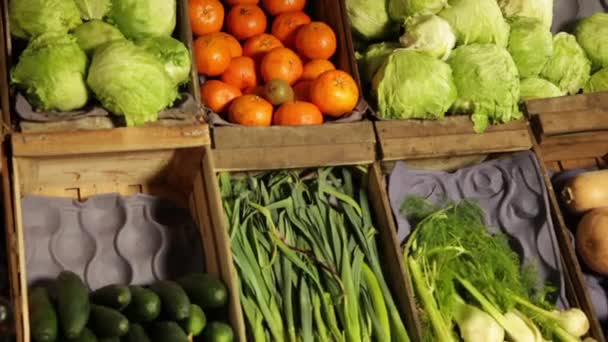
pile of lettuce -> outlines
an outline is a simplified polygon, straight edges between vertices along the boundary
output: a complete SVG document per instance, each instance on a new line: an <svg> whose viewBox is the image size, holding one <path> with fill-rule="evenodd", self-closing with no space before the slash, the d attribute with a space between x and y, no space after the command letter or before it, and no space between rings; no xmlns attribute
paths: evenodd
<svg viewBox="0 0 608 342"><path fill-rule="evenodd" d="M124 116L128 126L134 126L158 120L158 113L173 104L179 96L178 89L188 78L191 66L190 53L184 44L171 37L176 25L176 0L20 0L10 2L9 12L11 35L18 40L25 40L27 44L11 73L11 83L24 95L36 110L66 112L80 109L96 101L114 114Z"/></svg>
<svg viewBox="0 0 608 342"><path fill-rule="evenodd" d="M447 115L470 114L476 132L484 132L489 125L509 122L521 118L520 104L526 100L608 90L608 13L598 13L579 22L575 32L552 34L553 0L526 1L522 0L345 0L357 48L356 55L363 83L371 86L373 99L380 117L386 119L442 119Z"/></svg>

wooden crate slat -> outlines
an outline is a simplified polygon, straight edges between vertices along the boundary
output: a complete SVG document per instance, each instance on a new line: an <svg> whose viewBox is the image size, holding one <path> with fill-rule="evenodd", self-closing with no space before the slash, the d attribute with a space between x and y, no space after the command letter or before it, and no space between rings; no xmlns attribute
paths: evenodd
<svg viewBox="0 0 608 342"><path fill-rule="evenodd" d="M278 169L336 165L364 164L374 162L376 158L375 144L339 144L341 145L317 146L300 146L265 148L233 149L221 150L214 150L214 157L216 169L224 171Z"/></svg>
<svg viewBox="0 0 608 342"><path fill-rule="evenodd" d="M382 150L382 160L387 161L407 159L414 159L473 154L514 151L531 149L532 143L528 129L504 131L489 132L482 134L467 134L435 135L420 137L405 137L384 139L380 134L379 138Z"/></svg>
<svg viewBox="0 0 608 342"><path fill-rule="evenodd" d="M193 125L191 126L169 127L121 128L93 131L78 131L58 133L37 133L33 134L27 133L16 134L12 135L13 155L22 157L27 156L41 156L78 155L94 153L119 152L140 151L160 149L166 149L201 146L210 144L210 137L207 125Z"/></svg>
<svg viewBox="0 0 608 342"><path fill-rule="evenodd" d="M539 120L542 127L542 133L549 136L567 133L571 133L593 131L608 130L608 110L592 109L587 110L573 111L562 111L547 113L543 113L539 115Z"/></svg>
<svg viewBox="0 0 608 342"><path fill-rule="evenodd" d="M376 139L372 122L367 121L344 124L328 124L316 126L282 127L278 126L261 128L236 126L216 127L213 130L213 140L215 149L224 149L266 147L301 146L322 145L328 145L358 143L375 143Z"/></svg>
<svg viewBox="0 0 608 342"><path fill-rule="evenodd" d="M440 135L477 134L473 129L473 124L468 116L460 115L462 116L451 116L441 120L401 120L379 121L375 123L378 134L381 139L413 137L422 137ZM504 131L523 130L527 130L527 121L521 120L505 124L488 126L486 133Z"/></svg>

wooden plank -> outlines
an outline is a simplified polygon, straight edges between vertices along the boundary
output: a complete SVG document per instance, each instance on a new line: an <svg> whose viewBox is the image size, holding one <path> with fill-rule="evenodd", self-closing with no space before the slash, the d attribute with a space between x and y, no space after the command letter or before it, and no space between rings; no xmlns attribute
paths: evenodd
<svg viewBox="0 0 608 342"><path fill-rule="evenodd" d="M12 136L13 155L20 157L27 156L42 156L75 155L95 153L138 151L202 146L210 144L210 137L207 124L182 127L152 127L136 128L136 127L94 131L78 131L59 133L26 133L16 134Z"/></svg>
<svg viewBox="0 0 608 342"><path fill-rule="evenodd" d="M468 116L461 115L459 116L450 116L440 120L396 120L378 121L374 123L380 140L396 138L421 137L454 135L471 134L478 134L473 129L473 124ZM486 133L509 131L527 130L528 125L525 120L521 120L505 124L488 126Z"/></svg>
<svg viewBox="0 0 608 342"><path fill-rule="evenodd" d="M206 146L203 158L202 166L203 180L210 220L209 225L212 229L216 248L219 256L218 261L221 272L222 278L229 288L231 294L231 298L228 310L230 321L236 333L236 339L240 342L244 342L247 340L244 317L240 301L240 291L237 279L237 272L233 262L230 238L228 234L228 228L223 209L222 200L217 180L216 169L213 156L210 148Z"/></svg>
<svg viewBox="0 0 608 342"><path fill-rule="evenodd" d="M456 156L525 150L531 148L532 142L528 129L521 129L519 130L490 132L482 134L469 134L435 135L419 137L405 137L385 139L381 136L379 138L381 146L382 156L383 161L410 159L415 159L450 156Z"/></svg>
<svg viewBox="0 0 608 342"><path fill-rule="evenodd" d="M245 127L237 126L213 127L213 141L215 149L234 149L238 148L247 149L252 148L298 146L325 145L331 145L361 143L367 142L372 144L376 142L375 134L373 124L367 120L362 122L338 124L329 124L314 126L289 127L285 126L261 127Z"/></svg>
<svg viewBox="0 0 608 342"><path fill-rule="evenodd" d="M380 167L379 163L374 163L370 168L368 190L370 204L374 215L374 222L378 229L379 247L381 255L383 258L384 274L391 289L394 298L399 309L410 338L415 341L422 341L422 330L415 298L413 290L409 281L407 269L403 262L402 251L397 235L397 230L394 217L390 205L387 190L387 186Z"/></svg>
<svg viewBox="0 0 608 342"><path fill-rule="evenodd" d="M608 92L600 92L596 93L576 95L526 101L525 105L527 112L531 115L535 115L545 113L549 113L569 111L583 111L592 108L608 110Z"/></svg>
<svg viewBox="0 0 608 342"><path fill-rule="evenodd" d="M375 144L338 144L324 146L320 145L265 148L261 148L213 150L213 157L217 170L226 171L279 169L313 167L336 165L369 164L373 162L376 158Z"/></svg>
<svg viewBox="0 0 608 342"><path fill-rule="evenodd" d="M561 144L541 144L540 147L542 150L545 162L563 161L564 160L575 159L594 158L598 156L605 156L608 152L608 141L597 141L595 142L591 141L589 142L582 142L569 144L565 143Z"/></svg>
<svg viewBox="0 0 608 342"><path fill-rule="evenodd" d="M553 161L555 162L549 162L545 163L546 166L548 170L554 172L558 172L562 171L561 163Z"/></svg>
<svg viewBox="0 0 608 342"><path fill-rule="evenodd" d="M588 168L595 167L597 166L597 162L595 158L587 158L583 159L578 159L564 160L560 163L563 169L565 170L581 168Z"/></svg>
<svg viewBox="0 0 608 342"><path fill-rule="evenodd" d="M16 330L15 336L17 342L23 342L27 341L24 336L23 321L24 313L21 305L22 301L21 286L20 259L23 254L19 254L17 231L16 229L13 202L13 188L11 182L11 172L9 166L7 154L2 151L8 151L6 141L3 141L0 145L0 157L2 168L2 186L4 210L4 228L6 239L6 251L8 259L8 269L9 275L8 279L10 286L10 296L13 313L13 319Z"/></svg>
<svg viewBox="0 0 608 342"><path fill-rule="evenodd" d="M549 136L567 133L573 133L591 131L595 131L608 130L608 110L593 109L577 111L565 111L539 114L539 119L542 129L542 134Z"/></svg>
<svg viewBox="0 0 608 342"><path fill-rule="evenodd" d="M9 35L5 32L6 26L4 25L5 21L4 13L2 13L2 18L0 18L0 102L1 122L0 133L7 133L11 130L10 103L10 87L8 70L10 70L8 59L6 42L5 37Z"/></svg>

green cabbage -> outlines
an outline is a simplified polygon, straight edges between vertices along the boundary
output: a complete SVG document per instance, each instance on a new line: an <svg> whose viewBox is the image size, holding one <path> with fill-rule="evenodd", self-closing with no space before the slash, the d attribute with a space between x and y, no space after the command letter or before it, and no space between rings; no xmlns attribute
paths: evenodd
<svg viewBox="0 0 608 342"><path fill-rule="evenodd" d="M396 51L389 56L387 61L377 73L373 81L373 88L377 95L379 113L383 118L398 119L441 119L457 97L456 88L452 76L452 71L446 63L422 53L402 49Z"/></svg>
<svg viewBox="0 0 608 342"><path fill-rule="evenodd" d="M113 0L112 8L108 16L128 39L137 39L154 36L170 36L175 29L176 21L176 0Z"/></svg>
<svg viewBox="0 0 608 342"><path fill-rule="evenodd" d="M87 63L87 58L76 42L75 38L66 33L58 32L49 32L34 38L23 52L11 75L12 82L25 91L27 99L35 108L47 111L51 110L68 111L83 107L88 102L88 93L84 79Z"/></svg>
<svg viewBox="0 0 608 342"><path fill-rule="evenodd" d="M483 132L490 123L504 123L523 117L518 108L518 102L520 94L520 83L517 68L511 56L506 49L490 44L474 44L460 47L453 51L448 61L452 69L459 96L453 107L453 111L459 113L472 113L472 119L474 123L474 127L477 132Z"/></svg>
<svg viewBox="0 0 608 342"><path fill-rule="evenodd" d="M565 91L569 94L577 94L584 86L589 79L591 68L591 63L587 58L584 51L577 42L574 36L564 32L562 32L553 37L553 54L541 73L542 77L559 86L561 90Z"/></svg>
<svg viewBox="0 0 608 342"><path fill-rule="evenodd" d="M551 32L543 26L542 22L535 18L519 17L511 19L511 32L509 40L508 49L512 56L518 68L521 78L538 76L553 53L553 38Z"/></svg>
<svg viewBox="0 0 608 342"><path fill-rule="evenodd" d="M378 40L386 37L395 31L394 26L388 15L387 8L387 4L385 0L378 0L374 1L364 0L346 0L346 7L351 26L359 35L367 40Z"/></svg>
<svg viewBox="0 0 608 342"><path fill-rule="evenodd" d="M164 63L165 69L169 76L174 80L175 84L182 84L188 80L191 67L190 53L184 44L177 40L171 37L152 37L137 41L137 45L144 47L147 51L151 53Z"/></svg>
<svg viewBox="0 0 608 342"><path fill-rule="evenodd" d="M357 54L357 58L360 75L365 82L371 82L378 69L382 66L390 54L396 49L401 47L400 43L385 42L374 44L369 46L363 54Z"/></svg>
<svg viewBox="0 0 608 342"><path fill-rule="evenodd" d="M13 0L9 2L9 15L12 35L19 38L28 39L47 32L56 31L68 31L76 27L82 23L79 11L73 0Z"/></svg>
<svg viewBox="0 0 608 342"><path fill-rule="evenodd" d="M602 69L594 74L592 76L589 80L584 89L584 93L590 93L597 92L608 91L608 67Z"/></svg>
<svg viewBox="0 0 608 342"><path fill-rule="evenodd" d="M406 21L406 31L399 41L408 49L418 51L443 60L447 60L456 43L456 37L449 23L440 17L435 15L423 15L410 18Z"/></svg>
<svg viewBox="0 0 608 342"><path fill-rule="evenodd" d="M162 62L144 49L127 40L118 40L102 46L96 50L91 63L87 80L89 86L104 107L118 115L124 115L128 126L138 125L157 120L159 112L172 104L178 95L177 86L165 70Z"/></svg>
<svg viewBox="0 0 608 342"><path fill-rule="evenodd" d="M401 22L407 18L412 16L421 15L435 14L441 11L448 4L448 0L388 0L389 14L393 20ZM367 0L371 2L380 0Z"/></svg>
<svg viewBox="0 0 608 342"><path fill-rule="evenodd" d="M608 67L608 13L598 13L586 18L579 22L576 28L576 37L579 43L593 64L594 70L606 67Z"/></svg>
<svg viewBox="0 0 608 342"><path fill-rule="evenodd" d="M75 29L73 33L82 49L90 56L96 48L108 42L125 38L121 32L115 27L100 20L92 20L81 25Z"/></svg>
<svg viewBox="0 0 608 342"><path fill-rule="evenodd" d="M449 5L438 14L449 22L456 34L457 38L457 44L462 45L476 43L484 44L492 43L506 48L509 35L509 26L505 20L495 0L450 0Z"/></svg>
<svg viewBox="0 0 608 342"><path fill-rule="evenodd" d="M505 17L509 18L518 17L527 17L539 19L543 23L543 27L550 30L552 25L553 15L553 0L498 0L498 3Z"/></svg>
<svg viewBox="0 0 608 342"><path fill-rule="evenodd" d="M111 0L75 0L75 2L80 11L82 19L86 20L101 19L107 15L111 7Z"/></svg>
<svg viewBox="0 0 608 342"><path fill-rule="evenodd" d="M520 85L520 97L522 101L528 101L526 100L545 98L557 97L565 95L557 86L550 82L546 80L536 77L532 77L521 80Z"/></svg>

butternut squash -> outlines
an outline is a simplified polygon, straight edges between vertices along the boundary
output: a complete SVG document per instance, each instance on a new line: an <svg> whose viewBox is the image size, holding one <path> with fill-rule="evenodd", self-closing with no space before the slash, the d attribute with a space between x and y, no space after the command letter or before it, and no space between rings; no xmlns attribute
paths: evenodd
<svg viewBox="0 0 608 342"><path fill-rule="evenodd" d="M584 173L572 178L566 185L562 192L562 196L567 207L574 212L579 214L597 208L608 207L608 170L601 170Z"/></svg>
<svg viewBox="0 0 608 342"><path fill-rule="evenodd" d="M576 248L583 261L591 270L604 275L608 275L608 208L600 208L591 211L584 215L578 226L576 234Z"/></svg>

